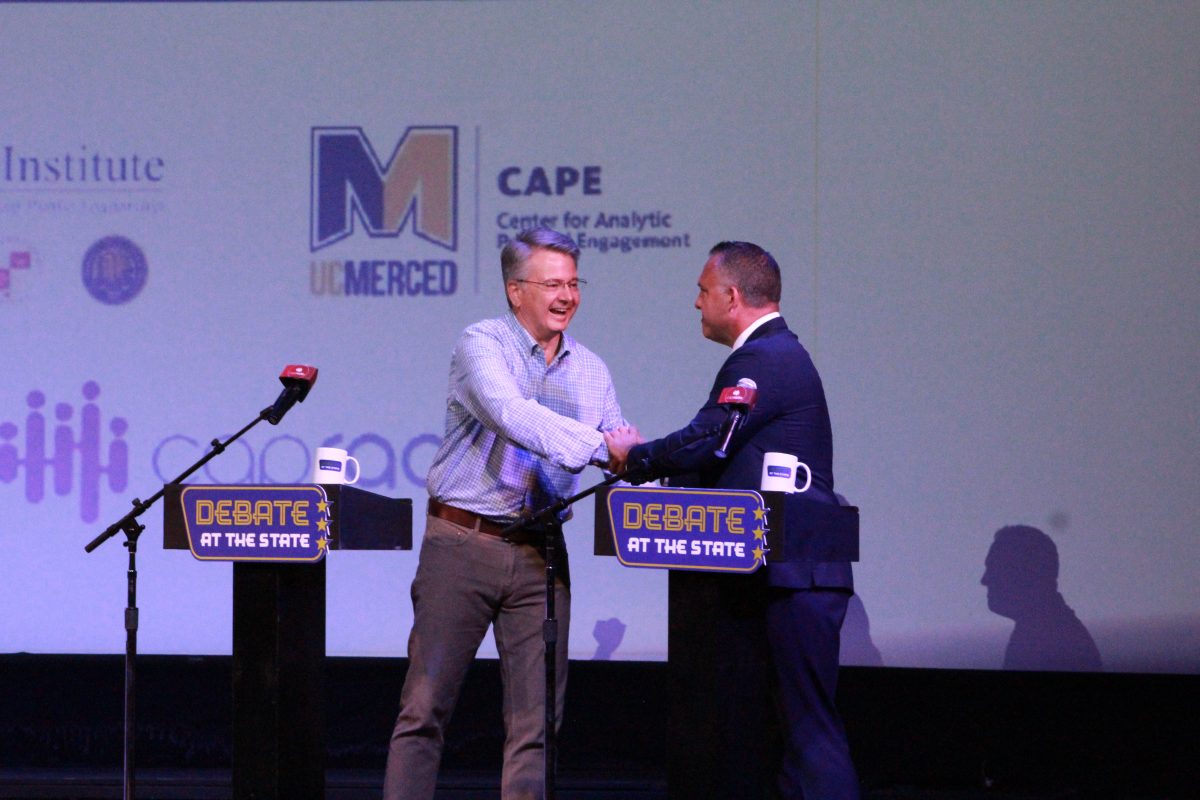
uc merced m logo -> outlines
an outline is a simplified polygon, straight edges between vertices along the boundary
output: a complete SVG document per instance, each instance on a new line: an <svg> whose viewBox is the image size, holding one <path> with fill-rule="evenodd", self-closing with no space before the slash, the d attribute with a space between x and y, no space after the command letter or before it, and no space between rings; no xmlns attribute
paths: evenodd
<svg viewBox="0 0 1200 800"><path fill-rule="evenodd" d="M409 226L411 234L452 251L457 247L457 126L414 126L406 129L386 162L380 158L360 127L313 127L311 134L312 182L310 252L316 252L354 234L356 219L371 238L396 238Z"/></svg>

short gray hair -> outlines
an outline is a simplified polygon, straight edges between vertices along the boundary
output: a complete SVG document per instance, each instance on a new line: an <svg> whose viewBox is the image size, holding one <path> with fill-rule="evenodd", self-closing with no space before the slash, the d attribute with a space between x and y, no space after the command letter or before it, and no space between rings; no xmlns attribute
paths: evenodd
<svg viewBox="0 0 1200 800"><path fill-rule="evenodd" d="M534 249L546 249L562 253L571 257L577 267L580 253L580 249L569 236L545 227L538 227L521 231L511 240L504 245L501 255L502 276L505 286L512 280L520 279L526 273L525 266Z"/></svg>

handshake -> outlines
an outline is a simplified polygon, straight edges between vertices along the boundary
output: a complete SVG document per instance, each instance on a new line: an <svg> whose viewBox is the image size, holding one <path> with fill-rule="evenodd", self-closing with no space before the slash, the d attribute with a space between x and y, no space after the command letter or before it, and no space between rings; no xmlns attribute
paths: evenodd
<svg viewBox="0 0 1200 800"><path fill-rule="evenodd" d="M627 469L627 461L629 452L632 447L645 441L635 426L625 426L616 428L603 432L604 440L609 453L608 470L613 473L619 473Z"/></svg>

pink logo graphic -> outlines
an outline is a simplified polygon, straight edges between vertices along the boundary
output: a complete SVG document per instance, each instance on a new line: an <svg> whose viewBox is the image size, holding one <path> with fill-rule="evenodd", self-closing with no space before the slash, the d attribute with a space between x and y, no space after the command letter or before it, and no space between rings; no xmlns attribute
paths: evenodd
<svg viewBox="0 0 1200 800"><path fill-rule="evenodd" d="M26 239L15 237L0 237L0 296L8 298L20 290L21 283L29 281L27 277L20 277L24 273L31 273L35 261L39 260L36 249Z"/></svg>

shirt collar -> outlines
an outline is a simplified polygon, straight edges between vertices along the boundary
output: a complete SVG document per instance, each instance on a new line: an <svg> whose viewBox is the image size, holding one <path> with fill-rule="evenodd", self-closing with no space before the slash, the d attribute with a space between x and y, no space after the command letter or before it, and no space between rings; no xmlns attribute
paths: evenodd
<svg viewBox="0 0 1200 800"><path fill-rule="evenodd" d="M509 327L523 345L523 350L528 356L537 353L543 353L541 346L534 340L532 336L515 317L515 313L510 309L504 318ZM576 341L564 330L561 335L561 343L558 351L555 355L553 361L557 361L569 354Z"/></svg>
<svg viewBox="0 0 1200 800"><path fill-rule="evenodd" d="M763 315L748 326L737 338L732 346L732 350L735 351L745 344L751 335L759 328L766 323L781 316L781 312L775 311Z"/></svg>

